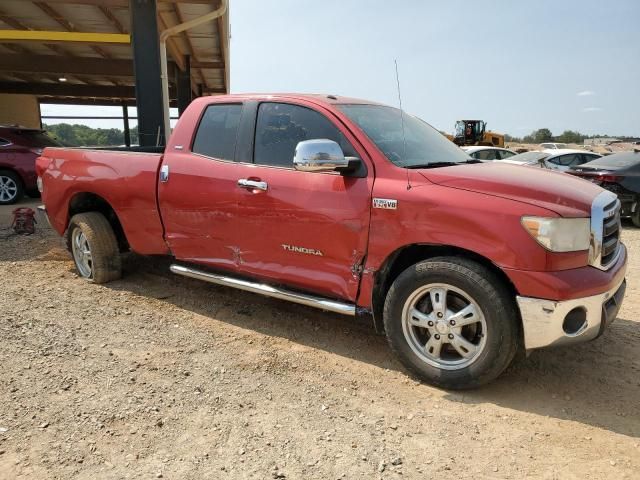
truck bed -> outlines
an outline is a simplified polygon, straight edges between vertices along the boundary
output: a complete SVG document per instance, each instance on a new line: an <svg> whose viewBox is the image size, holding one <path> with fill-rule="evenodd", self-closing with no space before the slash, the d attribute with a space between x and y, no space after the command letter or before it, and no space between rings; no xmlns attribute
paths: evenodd
<svg viewBox="0 0 640 480"><path fill-rule="evenodd" d="M103 150L98 149L46 148L37 161L37 174L43 178L44 189L42 196L49 212L49 219L53 228L62 235L68 226L70 216L81 210L86 203L104 200L112 207L122 227L127 233L127 239L132 250L141 254L163 254L169 252L163 238L163 227L157 207L157 177L162 158L162 153L138 152L120 149ZM57 179L49 182L47 177Z"/></svg>

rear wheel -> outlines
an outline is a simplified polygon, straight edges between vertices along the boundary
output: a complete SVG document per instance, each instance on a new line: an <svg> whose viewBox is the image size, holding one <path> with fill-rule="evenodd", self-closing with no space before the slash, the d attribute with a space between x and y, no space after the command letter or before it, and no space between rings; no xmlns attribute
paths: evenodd
<svg viewBox="0 0 640 480"><path fill-rule="evenodd" d="M104 283L121 278L121 259L117 240L113 230L107 219L101 213L95 212L74 215L70 222L67 239L68 247L71 252L79 275L84 278L95 283Z"/></svg>
<svg viewBox="0 0 640 480"><path fill-rule="evenodd" d="M0 205L5 205L14 204L23 197L24 193L22 182L19 176L14 172L6 170L0 170Z"/></svg>
<svg viewBox="0 0 640 480"><path fill-rule="evenodd" d="M415 264L407 269L394 281L387 295L384 310L385 330L391 347L405 366L418 377L428 382L445 388L460 389L477 387L494 379L507 368L516 353L519 335L516 309L511 295L501 280L493 272L479 264L457 257L439 257Z"/></svg>

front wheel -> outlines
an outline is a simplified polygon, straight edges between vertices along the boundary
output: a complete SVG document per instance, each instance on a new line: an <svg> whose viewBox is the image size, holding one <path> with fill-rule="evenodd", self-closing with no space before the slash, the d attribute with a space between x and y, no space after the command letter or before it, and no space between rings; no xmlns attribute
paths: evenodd
<svg viewBox="0 0 640 480"><path fill-rule="evenodd" d="M512 296L501 280L492 271L477 263L459 257L437 257L416 264L403 271L393 283L387 295L384 308L384 321L386 334L391 347L408 370L421 379L441 387L453 389L475 388L494 379L508 367L515 355L519 338L518 317Z"/></svg>
<svg viewBox="0 0 640 480"><path fill-rule="evenodd" d="M74 260L77 271L80 276L95 283L104 283L121 278L121 259L117 240L113 230L105 216L98 212L88 212L74 215L71 219L68 230L67 243Z"/></svg>

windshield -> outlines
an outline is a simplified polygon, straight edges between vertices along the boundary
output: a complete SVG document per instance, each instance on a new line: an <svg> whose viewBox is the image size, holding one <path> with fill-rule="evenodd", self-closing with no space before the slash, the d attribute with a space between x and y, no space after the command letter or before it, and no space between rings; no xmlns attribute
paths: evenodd
<svg viewBox="0 0 640 480"><path fill-rule="evenodd" d="M36 130L19 130L14 133L23 139L23 144L28 147L35 147L39 148L52 147L59 147L62 145L49 136L49 135L42 131Z"/></svg>
<svg viewBox="0 0 640 480"><path fill-rule="evenodd" d="M393 107L374 105L344 104L337 107L344 113L367 135L393 164L405 168L414 168L443 162L448 163L463 163L471 160L469 156L443 135L425 122L414 116L404 113L401 119L401 111Z"/></svg>
<svg viewBox="0 0 640 480"><path fill-rule="evenodd" d="M551 155L548 153L536 151L530 151L532 152L527 152L511 156L507 159L509 162L526 163L535 163Z"/></svg>

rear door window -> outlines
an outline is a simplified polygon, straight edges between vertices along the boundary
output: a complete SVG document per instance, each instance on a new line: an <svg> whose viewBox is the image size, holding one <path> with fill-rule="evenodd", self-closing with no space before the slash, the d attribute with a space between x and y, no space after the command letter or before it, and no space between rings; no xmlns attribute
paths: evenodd
<svg viewBox="0 0 640 480"><path fill-rule="evenodd" d="M11 142L10 141L3 138L0 138L0 147L6 146L11 144Z"/></svg>
<svg viewBox="0 0 640 480"><path fill-rule="evenodd" d="M476 154L475 158L482 160L495 160L497 159L496 154L496 150L492 149L484 149L476 152Z"/></svg>
<svg viewBox="0 0 640 480"><path fill-rule="evenodd" d="M207 107L201 120L196 133L192 148L192 152L207 156L212 158L226 160L234 160L238 129L242 113L242 104L214 104Z"/></svg>
<svg viewBox="0 0 640 480"><path fill-rule="evenodd" d="M562 166L570 166L574 164L579 164L580 160L580 154L566 154L568 155L563 155L547 160L551 163Z"/></svg>
<svg viewBox="0 0 640 480"><path fill-rule="evenodd" d="M497 151L499 158L503 160L511 157L515 155L515 153L508 151L502 150Z"/></svg>

